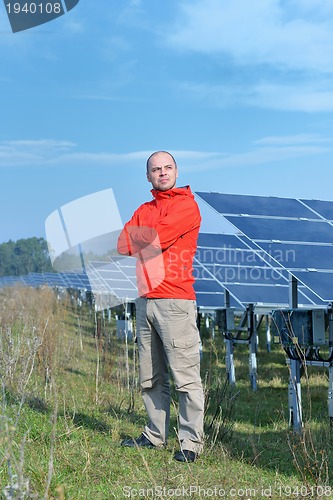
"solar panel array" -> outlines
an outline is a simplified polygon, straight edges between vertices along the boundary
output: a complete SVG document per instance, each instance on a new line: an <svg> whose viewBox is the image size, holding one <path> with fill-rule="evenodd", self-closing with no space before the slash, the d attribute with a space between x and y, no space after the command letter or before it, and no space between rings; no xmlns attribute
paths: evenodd
<svg viewBox="0 0 333 500"><path fill-rule="evenodd" d="M279 266L272 265L255 249L251 248L250 242L238 235L231 235L200 233L198 241L198 246L194 268L196 280L195 287L199 306L210 308L220 308L225 306L224 291L228 290L231 297L231 306L244 308L246 304L253 303L275 306L288 303L289 286L287 273ZM304 302L309 301L304 296Z"/></svg>
<svg viewBox="0 0 333 500"><path fill-rule="evenodd" d="M199 192L196 194L238 230L236 238L259 257L259 262L254 262L252 270L244 280L222 281L223 286L227 289L243 303L255 302L269 305L275 301L288 305L288 288L289 274L295 276L299 282L299 305L325 305L333 300L333 202L256 196L249 196L214 193ZM203 236L203 244L207 247L210 240L208 236ZM243 249L245 261L247 255Z"/></svg>
<svg viewBox="0 0 333 500"><path fill-rule="evenodd" d="M333 202L270 197L196 192L197 201L206 207L201 206L203 217L202 231L199 235L197 252L194 261L195 288L198 306L202 308L216 309L225 307L225 289L231 297L231 306L243 308L250 303L269 308L285 307L289 305L289 283L290 273L299 280L298 301L300 306L325 305L333 299ZM26 276L0 278L0 286L9 286L16 283L35 287L44 285L85 290L98 294L110 294L119 302L131 302L137 297L135 258L127 257L108 261L90 261L84 272L32 273Z"/></svg>
<svg viewBox="0 0 333 500"><path fill-rule="evenodd" d="M28 286L36 288L44 286L48 286L58 288L68 288L80 290L91 291L90 281L86 273L80 271L74 272L62 273L29 273L28 275L18 276L8 276L0 277L0 287L3 287L17 285Z"/></svg>
<svg viewBox="0 0 333 500"><path fill-rule="evenodd" d="M133 302L137 296L137 292L135 268L135 258L126 257L116 261L104 262L91 261L83 273L81 270L68 272L50 273L32 273L22 276L8 276L0 277L0 287L6 287L15 285L28 286L36 288L44 286L61 289L73 289L88 292L92 292L98 309L103 309L127 302Z"/></svg>
<svg viewBox="0 0 333 500"><path fill-rule="evenodd" d="M107 262L91 261L87 268L87 272L93 292L111 292L122 302L133 302L137 296L136 269L136 258L126 257Z"/></svg>

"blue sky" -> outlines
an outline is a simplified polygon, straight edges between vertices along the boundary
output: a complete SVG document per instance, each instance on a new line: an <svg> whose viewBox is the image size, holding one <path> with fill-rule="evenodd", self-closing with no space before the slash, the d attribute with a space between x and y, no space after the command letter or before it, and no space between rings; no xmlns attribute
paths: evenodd
<svg viewBox="0 0 333 500"><path fill-rule="evenodd" d="M50 213L73 200L112 187L124 222L139 204L150 199L150 186L145 177L145 160L152 151L161 149L171 151L177 159L180 173L177 185L191 184L192 190L256 195L333 200L332 163L333 153L333 2L328 0L93 0L80 0L77 6L65 15L47 24L14 34L11 30L4 5L0 3L0 165L1 185L0 208L0 242L35 236L45 237L44 223Z"/></svg>

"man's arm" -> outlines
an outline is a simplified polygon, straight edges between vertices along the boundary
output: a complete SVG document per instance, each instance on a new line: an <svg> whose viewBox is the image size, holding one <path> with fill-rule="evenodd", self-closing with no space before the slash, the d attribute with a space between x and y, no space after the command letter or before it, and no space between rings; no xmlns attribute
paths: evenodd
<svg viewBox="0 0 333 500"><path fill-rule="evenodd" d="M185 198L175 202L170 208L167 215L158 217L154 222L153 229L155 229L158 235L161 249L163 251L170 247L172 244L185 234L196 228L200 227L201 217L197 202L191 198Z"/></svg>
<svg viewBox="0 0 333 500"><path fill-rule="evenodd" d="M141 206L133 215L131 219L125 225L118 238L117 246L117 250L119 254L138 257L142 260L153 257L161 253L161 249L157 232L154 228L143 226L140 220L140 214L142 210Z"/></svg>
<svg viewBox="0 0 333 500"><path fill-rule="evenodd" d="M118 238L117 245L117 251L122 255L126 255L133 256L136 251L132 237L131 239L132 228L137 226L138 222L137 217L137 213L135 212L130 220L125 225Z"/></svg>
<svg viewBox="0 0 333 500"><path fill-rule="evenodd" d="M170 206L167 213L156 218L150 225L153 227L139 226L139 219L137 211L129 222L125 224L124 228L119 237L117 249L120 254L137 256L139 252L143 253L145 258L152 257L162 252L168 248L183 235L200 226L201 218L197 203L192 198L186 198L181 200L177 200L174 204Z"/></svg>

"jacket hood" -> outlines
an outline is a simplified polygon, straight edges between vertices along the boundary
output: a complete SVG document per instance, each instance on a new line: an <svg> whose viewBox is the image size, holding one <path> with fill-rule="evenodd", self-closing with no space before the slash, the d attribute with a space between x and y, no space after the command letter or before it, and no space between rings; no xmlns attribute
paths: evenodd
<svg viewBox="0 0 333 500"><path fill-rule="evenodd" d="M180 195L185 196L183 195L188 196L192 198L194 198L194 196L189 185L186 186L173 188L165 191L155 190L157 189L152 189L151 192L154 198L157 199L169 198Z"/></svg>

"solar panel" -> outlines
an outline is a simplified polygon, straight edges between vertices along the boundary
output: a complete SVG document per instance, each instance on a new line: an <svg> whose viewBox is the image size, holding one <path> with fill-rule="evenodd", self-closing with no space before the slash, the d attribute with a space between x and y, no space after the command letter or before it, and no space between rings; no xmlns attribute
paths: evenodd
<svg viewBox="0 0 333 500"><path fill-rule="evenodd" d="M270 308L277 307L282 307L288 303L289 291L288 285L281 286L277 285L261 284L252 284L250 287L243 284L235 284L227 284L227 289L244 304L254 303L258 306L269 306Z"/></svg>
<svg viewBox="0 0 333 500"><path fill-rule="evenodd" d="M319 219L319 216L314 214L309 208L301 204L298 200L294 199L274 197L255 196L201 192L195 193L205 201L220 214L225 214L242 215L240 214L284 217Z"/></svg>
<svg viewBox="0 0 333 500"><path fill-rule="evenodd" d="M206 293L196 292L197 304L198 307L208 310L222 309L225 305L224 291L221 287L221 292L210 293ZM240 307L240 304L232 298L231 303L231 307L236 307L236 306ZM195 290L197 287L195 283Z"/></svg>
<svg viewBox="0 0 333 500"><path fill-rule="evenodd" d="M22 281L22 284L23 282L25 286L35 287L39 286L36 283L36 281L33 276L29 275L26 275L21 277Z"/></svg>
<svg viewBox="0 0 333 500"><path fill-rule="evenodd" d="M28 276L34 286L42 286L46 284L47 284L47 278L45 277L43 273L30 273Z"/></svg>
<svg viewBox="0 0 333 500"><path fill-rule="evenodd" d="M136 259L129 257L124 257L122 258L116 258L107 262L99 261L90 261L86 270L94 293L104 291L111 293L112 297L112 305L128 302L134 301L137 296L136 273Z"/></svg>
<svg viewBox="0 0 333 500"><path fill-rule="evenodd" d="M225 217L241 231L254 241L277 241L331 243L333 242L333 227L326 221L295 220L283 218L266 218L251 216L239 216L225 215Z"/></svg>
<svg viewBox="0 0 333 500"><path fill-rule="evenodd" d="M333 269L333 245L329 244L325 245L305 244L300 245L296 243L281 243L271 242L269 243L261 242L260 246L271 256L271 259L275 259L286 265L289 270L301 269L305 270L326 270Z"/></svg>
<svg viewBox="0 0 333 500"><path fill-rule="evenodd" d="M12 286L18 284L24 285L24 281L23 281L22 277L18 276L2 276L4 277L0 277L0 286L3 287Z"/></svg>
<svg viewBox="0 0 333 500"><path fill-rule="evenodd" d="M198 248L195 258L194 275L196 279L195 288L199 307L201 306L202 294L210 292L210 296L205 298L205 308L212 297L212 292L228 290L237 305L245 308L247 304L253 302L258 303L261 307L265 306L269 308L287 306L289 302L289 275L272 250L268 253L262 249L254 242L245 237L231 235L200 233L198 241ZM300 301L304 306L313 303L318 299L306 287L300 286L299 291Z"/></svg>
<svg viewBox="0 0 333 500"><path fill-rule="evenodd" d="M333 202L331 201L313 200L301 200L302 202L317 214L321 217L325 218L327 220L333 221Z"/></svg>
<svg viewBox="0 0 333 500"><path fill-rule="evenodd" d="M323 304L323 302L331 303L333 295L333 271L329 272L303 271L297 271L293 270L292 272L295 277L301 281L306 287L310 288L317 297L316 304L318 305Z"/></svg>

